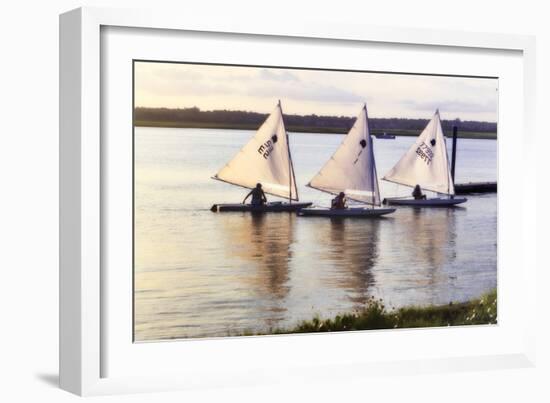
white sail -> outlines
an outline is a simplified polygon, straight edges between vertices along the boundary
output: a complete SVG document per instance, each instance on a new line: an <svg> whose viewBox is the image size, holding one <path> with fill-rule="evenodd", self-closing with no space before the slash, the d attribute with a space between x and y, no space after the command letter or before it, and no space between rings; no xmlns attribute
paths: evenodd
<svg viewBox="0 0 550 403"><path fill-rule="evenodd" d="M333 194L344 192L347 198L374 205L380 205L380 198L372 138L369 131L366 105L364 105L354 124L335 153L308 185L313 188Z"/></svg>
<svg viewBox="0 0 550 403"><path fill-rule="evenodd" d="M288 140L288 136L285 129L280 102L275 109L261 126L253 137L226 166L221 169L213 178L248 188L253 188L260 182L265 193L298 201L297 187L295 181Z"/></svg>
<svg viewBox="0 0 550 403"><path fill-rule="evenodd" d="M423 189L440 193L454 195L454 185L451 177L445 140L440 120L439 111L436 111L434 116L412 146L399 161L383 178L384 180L397 183L403 185L414 187L418 184Z"/></svg>

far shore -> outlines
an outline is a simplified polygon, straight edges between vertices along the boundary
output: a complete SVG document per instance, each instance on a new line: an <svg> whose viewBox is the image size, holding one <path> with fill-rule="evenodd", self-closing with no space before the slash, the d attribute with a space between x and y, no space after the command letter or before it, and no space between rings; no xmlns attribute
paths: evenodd
<svg viewBox="0 0 550 403"><path fill-rule="evenodd" d="M144 121L137 120L133 123L137 127L179 128L219 129L236 130L257 130L259 126L252 124L231 124L180 122L156 121ZM346 134L349 129L345 128L306 127L302 126L297 126L287 125L288 132L301 133L341 134ZM386 133L397 136L403 136L414 137L420 134L422 130L388 129L374 129L370 131L373 135ZM497 139L497 133L491 132L471 132L458 130L458 137L470 139L489 139L493 140ZM445 133L446 137L451 137L453 133Z"/></svg>

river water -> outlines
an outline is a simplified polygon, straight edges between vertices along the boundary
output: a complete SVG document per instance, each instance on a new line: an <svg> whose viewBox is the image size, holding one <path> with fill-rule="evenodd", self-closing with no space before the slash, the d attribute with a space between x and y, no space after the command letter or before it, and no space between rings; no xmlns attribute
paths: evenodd
<svg viewBox="0 0 550 403"><path fill-rule="evenodd" d="M253 135L252 131L196 129L135 128L135 341L196 337L211 337L263 332L276 328L287 328L316 315L326 318L359 309L370 296L382 298L387 306L443 304L468 300L494 288L497 282L497 199L495 194L470 196L464 207L449 209L422 209L400 208L388 218L367 220L348 219L334 220L277 213L254 216L248 213L211 213L211 204L240 202L246 193L244 189L210 179L242 146ZM341 135L289 133L300 200L329 206L330 196L304 186L337 148L342 139ZM497 177L497 141L459 139L455 182L494 181ZM399 137L394 140L374 139L378 173L383 176L416 139L409 137ZM411 189L380 181L382 197L410 194Z"/></svg>

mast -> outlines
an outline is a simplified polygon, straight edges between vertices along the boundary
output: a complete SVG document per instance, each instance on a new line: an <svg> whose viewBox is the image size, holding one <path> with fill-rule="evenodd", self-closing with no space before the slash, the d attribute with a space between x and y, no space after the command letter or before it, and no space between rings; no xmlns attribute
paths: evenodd
<svg viewBox="0 0 550 403"><path fill-rule="evenodd" d="M290 146L288 133L286 129L286 125L284 125L284 117L280 100L278 100L278 106L280 110L281 114L281 119L283 120L283 124L285 128L285 132L286 138L287 148L289 164L289 174L290 172L289 179L289 204L292 204L292 186L293 180L295 184L295 177L290 149ZM296 190L296 197L298 200L298 195Z"/></svg>
<svg viewBox="0 0 550 403"><path fill-rule="evenodd" d="M439 108L437 108L435 114L436 115L439 122L440 122ZM434 135L437 131L437 125L434 125L432 130L434 133ZM448 174L447 177L447 194L449 191L449 187ZM443 133L443 138L445 141L445 137ZM446 145L445 147L445 153L446 151Z"/></svg>
<svg viewBox="0 0 550 403"><path fill-rule="evenodd" d="M446 144L446 137L443 131L443 136L442 136L445 142L445 147L444 147L446 159L447 177L447 194L450 198L454 198L454 196L451 197L450 193L450 189L451 181L449 177L449 161L447 149ZM439 109L436 109L436 113L441 127L441 118L439 113ZM454 166L452 166L451 169L451 174L454 178ZM456 127L457 126L453 127L453 135L457 134L456 133ZM453 154L454 154L454 147L455 143L453 141ZM454 159L454 155L453 155L453 159ZM454 184L454 179L453 182Z"/></svg>
<svg viewBox="0 0 550 403"><path fill-rule="evenodd" d="M373 145L369 143L371 143L372 139L370 137L369 118L369 115L367 111L367 104L365 101L363 104L363 108L365 111L365 117L367 120L367 128L366 126L367 135L369 138L366 139L371 147ZM372 207L374 210L374 182L373 180L372 187L372 198L373 204L372 202ZM370 169L371 179L373 175L372 163ZM369 149L371 148L370 146Z"/></svg>
<svg viewBox="0 0 550 403"><path fill-rule="evenodd" d="M374 210L374 202L376 199L374 196L374 181L376 181L376 189L378 189L378 176L376 176L374 153L374 143L372 142L372 138L370 134L369 118L369 114L367 108L367 102L363 103L363 107L365 110L365 116L367 120L367 132L369 145L369 149L372 154L372 162L370 170L371 170L371 177L373 178L372 183L372 207Z"/></svg>
<svg viewBox="0 0 550 403"><path fill-rule="evenodd" d="M451 195L450 192L451 179L449 176L449 159L446 144L446 137L443 131L443 138L445 142L445 146L444 148L446 160L447 178L447 194L450 198L454 198L454 195ZM451 170L450 175L453 177L452 182L454 186L454 149L456 137L455 139L454 136L456 133L456 126L454 126L453 129L453 166L451 166ZM439 113L439 109L436 110L436 111L439 121L441 122L441 119ZM440 124L441 127L441 123Z"/></svg>
<svg viewBox="0 0 550 403"><path fill-rule="evenodd" d="M445 146L444 148L446 160L447 178L447 194L450 198L454 198L454 195L451 195L450 192L451 179L449 177L449 159L446 144L446 137L442 129L442 137L445 142ZM453 128L453 164L451 167L451 173L453 185L454 185L454 162L455 154L454 156L456 141L456 125ZM436 109L436 113L439 121L439 124L442 128L441 122L441 118L439 113L439 109ZM438 130L435 127L434 130Z"/></svg>

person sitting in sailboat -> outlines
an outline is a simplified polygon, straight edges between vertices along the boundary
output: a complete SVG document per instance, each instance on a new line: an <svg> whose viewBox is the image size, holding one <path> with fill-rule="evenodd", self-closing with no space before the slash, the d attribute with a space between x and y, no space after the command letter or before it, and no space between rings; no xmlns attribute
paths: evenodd
<svg viewBox="0 0 550 403"><path fill-rule="evenodd" d="M245 204L248 197L252 196L251 205L255 206L259 206L263 205L267 203L267 199L262 187L261 183L257 183L255 188L250 191L246 196L243 201L243 204Z"/></svg>
<svg viewBox="0 0 550 403"><path fill-rule="evenodd" d="M332 198L331 207L333 209L346 209L347 207L347 203L344 192L340 192L333 200Z"/></svg>
<svg viewBox="0 0 550 403"><path fill-rule="evenodd" d="M424 200L426 199L426 195L423 194L419 184L416 184L412 193L413 198L416 200Z"/></svg>

